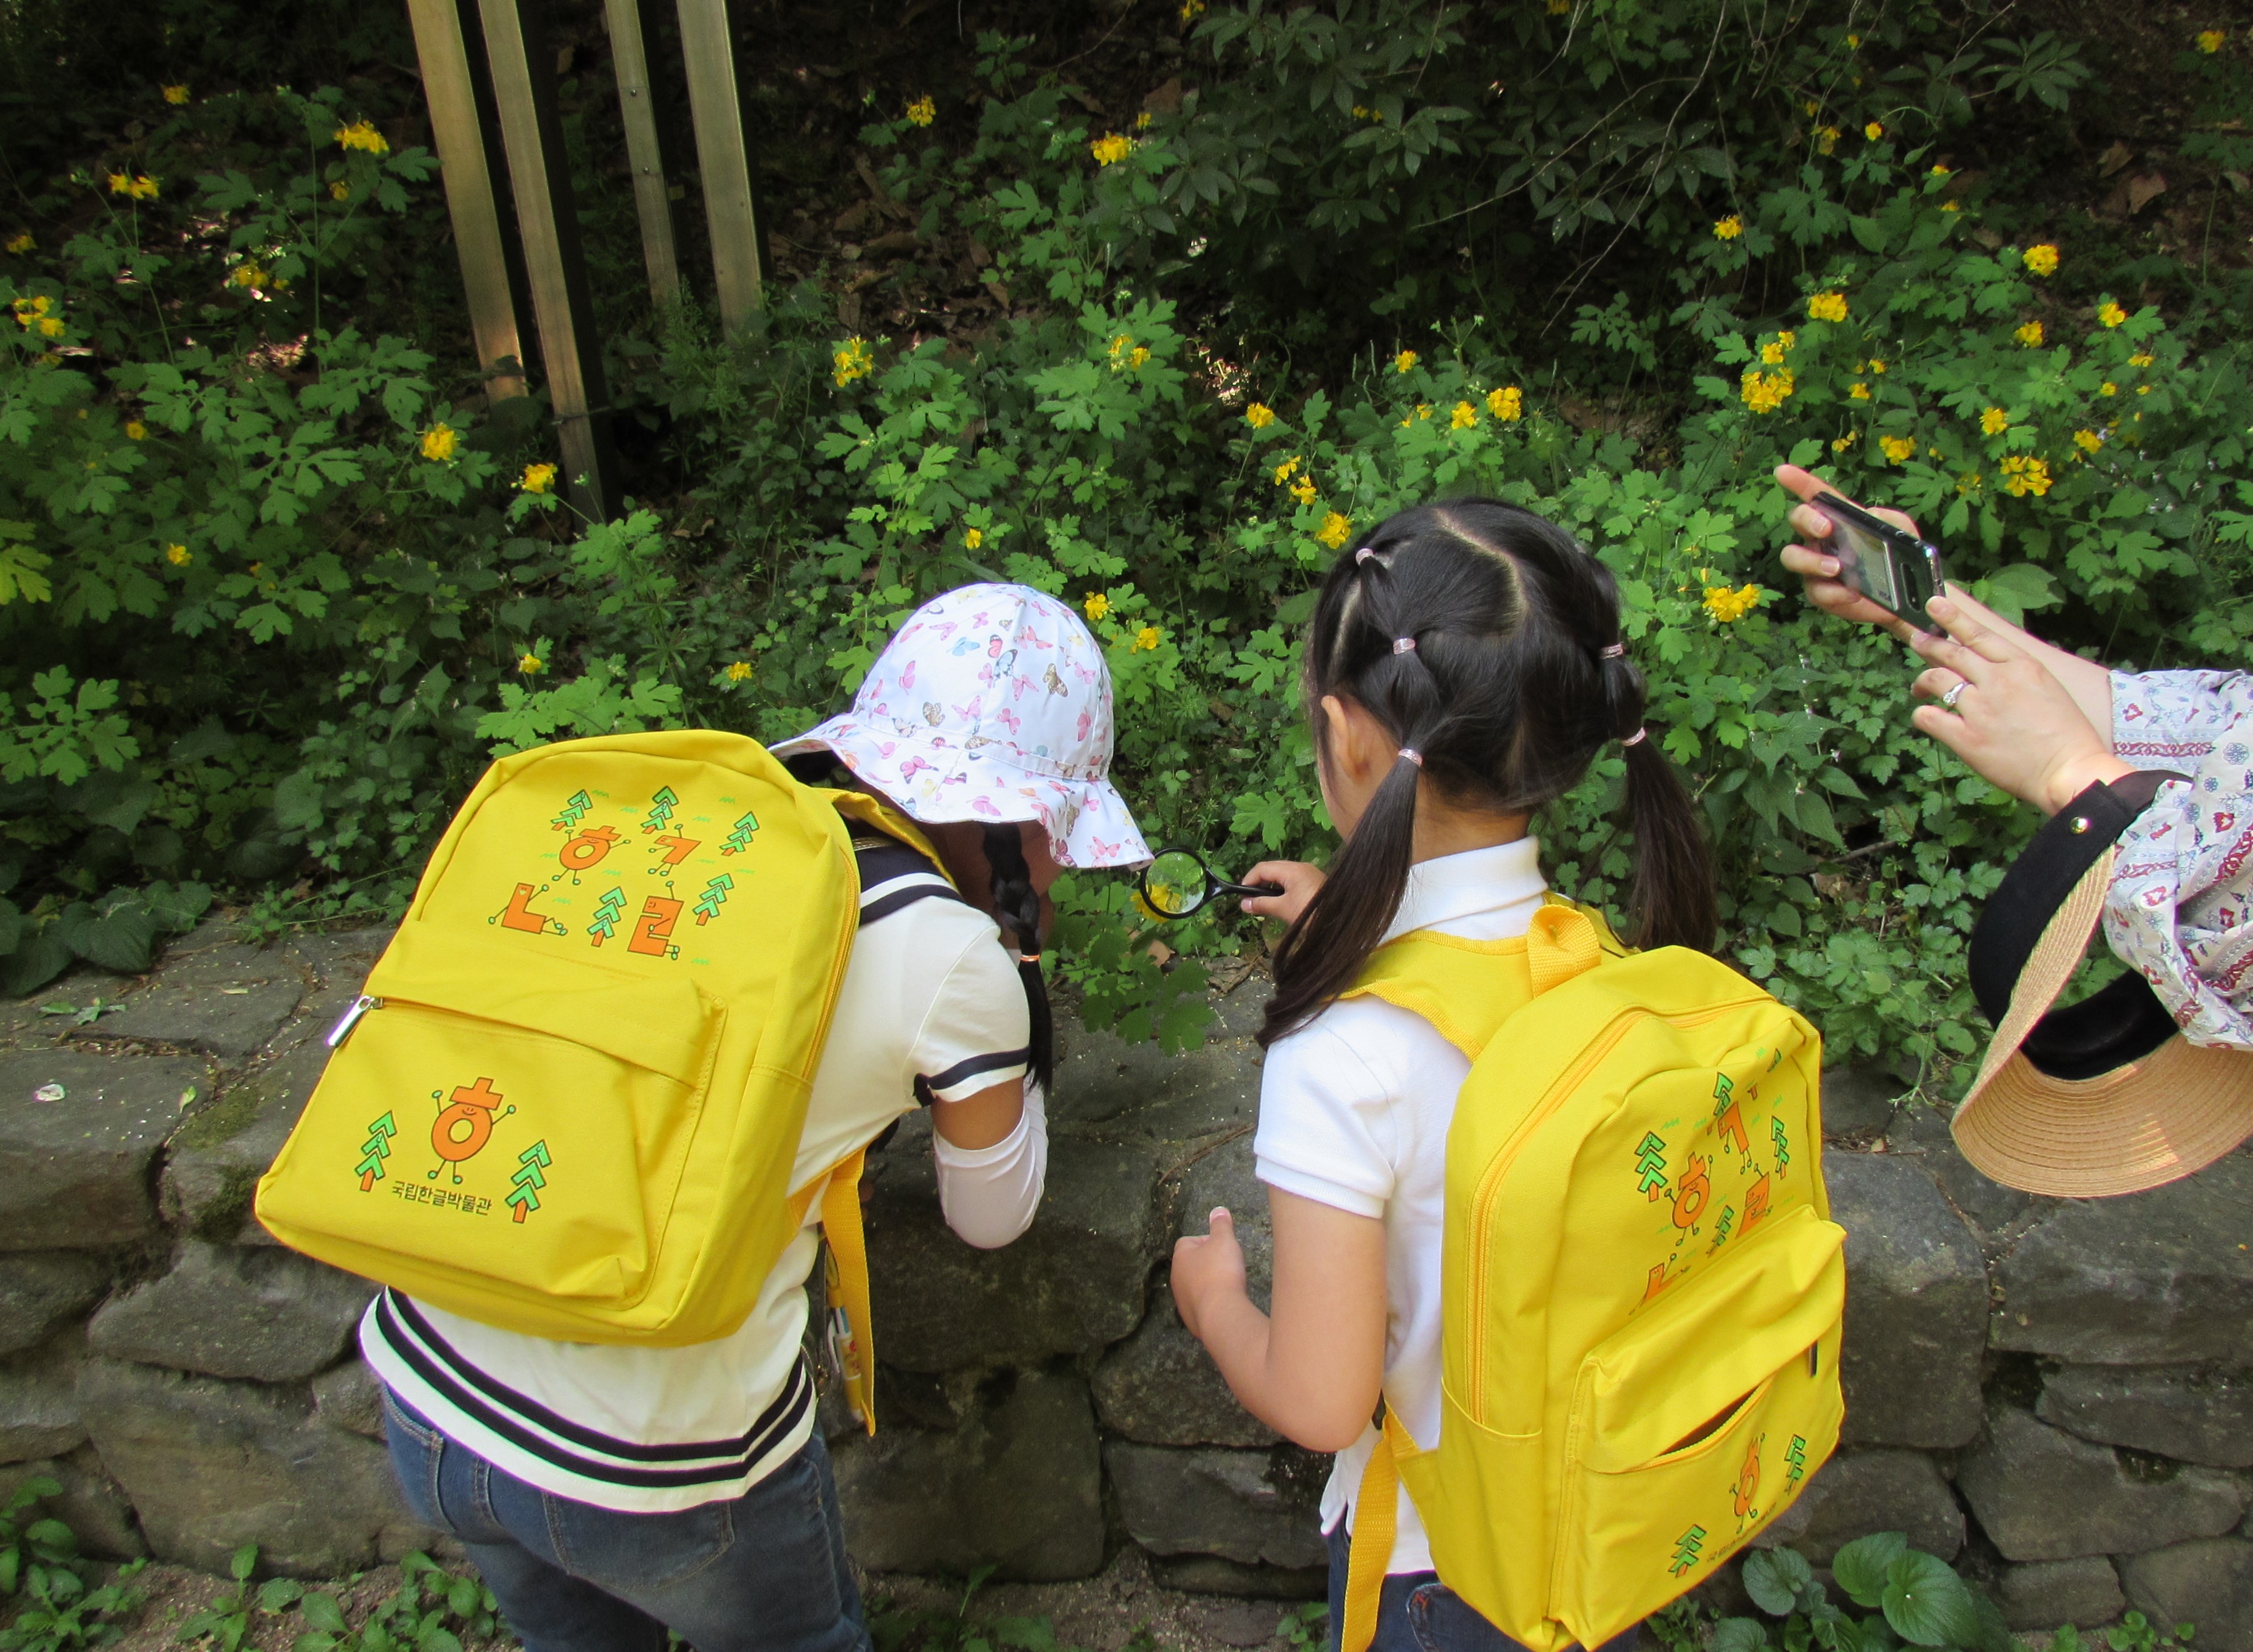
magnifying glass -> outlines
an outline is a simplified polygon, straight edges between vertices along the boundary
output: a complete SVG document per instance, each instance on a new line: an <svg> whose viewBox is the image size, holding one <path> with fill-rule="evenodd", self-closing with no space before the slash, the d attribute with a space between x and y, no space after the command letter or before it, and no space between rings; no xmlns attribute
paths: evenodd
<svg viewBox="0 0 2253 1652"><path fill-rule="evenodd" d="M1223 879L1197 852L1182 847L1161 850L1140 874L1139 889L1144 904L1157 917L1168 920L1186 918L1220 896L1274 896L1285 893L1280 884L1245 885Z"/></svg>

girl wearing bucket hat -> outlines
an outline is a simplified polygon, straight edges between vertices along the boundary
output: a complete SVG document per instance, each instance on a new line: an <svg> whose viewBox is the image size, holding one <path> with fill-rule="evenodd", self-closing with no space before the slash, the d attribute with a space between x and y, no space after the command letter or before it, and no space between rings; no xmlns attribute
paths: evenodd
<svg viewBox="0 0 2253 1652"><path fill-rule="evenodd" d="M1816 499L1826 486L1798 467L1781 467L1777 479L1803 501L1790 519L1810 540L1783 551L1784 566L1805 578L1810 601L1837 617L1879 624L1910 645L1930 666L1915 680L1916 727L1947 745L1987 780L2053 817L2016 861L1974 929L1970 984L1998 1033L1953 1123L1957 1141L1974 1167L2004 1184L2059 1196L2099 1196L2142 1190L2196 1172L2253 1136L2253 675L2215 672L2117 673L2039 640L1951 587L1929 605L1938 631L1921 631L1850 591L1822 541L1831 530ZM2053 1008L2100 924L2110 948L2132 972L2068 1009Z"/></svg>
<svg viewBox="0 0 2253 1652"><path fill-rule="evenodd" d="M854 826L861 914L808 1100L792 1185L807 1185L926 1105L943 1215L956 1235L981 1249L1009 1244L1029 1226L1044 1186L1044 1093L1053 1054L1038 958L1048 889L1061 868L1133 865L1149 855L1108 775L1112 742L1110 679L1098 644L1064 604L1024 587L986 583L946 593L916 611L875 665L849 711L774 749L803 779L864 789L896 810L885 831ZM488 1326L386 1293L363 1329L362 1348L382 1379L391 1453L413 1513L464 1544L529 1652L662 1652L671 1632L703 1652L867 1652L871 1643L842 1541L837 1495L804 1345L821 1229L813 1206L737 1332L680 1348L567 1343Z"/></svg>

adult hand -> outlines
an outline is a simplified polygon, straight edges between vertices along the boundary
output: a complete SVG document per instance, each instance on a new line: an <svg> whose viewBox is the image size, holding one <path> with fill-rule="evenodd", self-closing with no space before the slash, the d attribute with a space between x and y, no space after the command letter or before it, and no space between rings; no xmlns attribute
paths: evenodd
<svg viewBox="0 0 2253 1652"><path fill-rule="evenodd" d="M2093 782L2113 780L2133 770L2114 755L2067 687L2014 635L1973 615L1969 605L1944 595L1932 599L1928 610L1946 634L1915 633L1910 645L1932 666L1913 683L1914 693L1941 703L1920 707L1912 714L1915 727L1946 744L1988 781L2053 815Z"/></svg>
<svg viewBox="0 0 2253 1652"><path fill-rule="evenodd" d="M1209 1215L1209 1234L1187 1236L1177 1240L1172 1260L1170 1283L1177 1313L1190 1334L1204 1341L1203 1326L1214 1305L1248 1294L1244 1255L1233 1230L1232 1215L1225 1207L1216 1207Z"/></svg>
<svg viewBox="0 0 2253 1652"><path fill-rule="evenodd" d="M1278 896L1247 897L1241 903L1243 911L1252 916L1276 917L1294 924L1326 881L1326 872L1308 863L1294 861L1264 861L1252 868L1243 882L1252 885L1271 883L1281 886L1283 893Z"/></svg>
<svg viewBox="0 0 2253 1652"><path fill-rule="evenodd" d="M1845 620L1876 624L1904 642L1920 634L1915 626L1852 589L1838 578L1841 563L1820 544L1834 531L1831 520L1813 501L1821 493L1838 491L1799 466L1779 465L1774 474L1780 484L1803 502L1792 509L1788 520L1810 541L1787 547L1781 556L1786 568L1803 576L1808 599L1822 610ZM1880 507L1871 513L1912 533L1920 533L1913 519L1898 511Z"/></svg>

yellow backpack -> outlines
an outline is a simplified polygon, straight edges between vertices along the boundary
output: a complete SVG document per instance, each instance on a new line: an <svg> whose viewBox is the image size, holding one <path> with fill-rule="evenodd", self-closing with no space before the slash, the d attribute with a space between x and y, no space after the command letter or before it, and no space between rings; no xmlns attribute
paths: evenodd
<svg viewBox="0 0 2253 1652"><path fill-rule="evenodd" d="M723 732L681 731L568 741L502 759L484 775L430 858L404 922L330 1042L337 1052L256 1195L258 1219L290 1247L464 1315L513 1330L574 1342L680 1346L735 1331L818 1193L852 1331L854 1376L874 1370L858 1196L859 1153L799 1188L789 1186L813 1079L859 919L859 881L848 815L931 855L914 826L867 797L803 786L753 740Z"/></svg>
<svg viewBox="0 0 2253 1652"><path fill-rule="evenodd" d="M1837 1365L1844 1299L1843 1230L1830 1221L1820 1172L1819 1035L1804 1019L1714 959L1679 947L1631 953L1585 910L1552 901L1522 940L1486 944L1418 931L1381 948L1354 989L1420 1014L1472 1060L1447 1137L1443 1258L1443 1427L1436 1447L1422 1452L1390 1412L1360 1489L1343 1633L1343 1652L1367 1648L1395 1529L1398 1484L1415 1500L1440 1579L1503 1632L1538 1652L1597 1646L1698 1583L1785 1508L1835 1446L1844 1411Z"/></svg>

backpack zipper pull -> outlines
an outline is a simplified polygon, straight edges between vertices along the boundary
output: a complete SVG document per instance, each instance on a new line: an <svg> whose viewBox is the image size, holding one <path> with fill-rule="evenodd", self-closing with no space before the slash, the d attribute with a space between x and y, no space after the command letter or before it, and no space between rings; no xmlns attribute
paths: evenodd
<svg viewBox="0 0 2253 1652"><path fill-rule="evenodd" d="M326 1045L334 1049L345 1042L358 1021L369 1011L381 1007L384 1001L381 998L363 994L348 1008L326 1037Z"/></svg>

